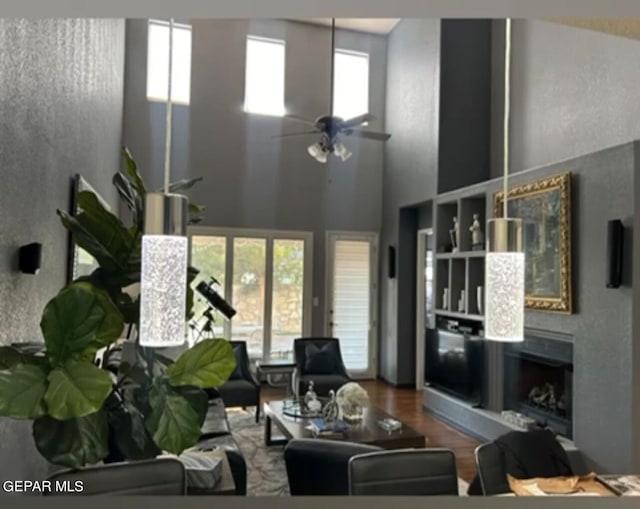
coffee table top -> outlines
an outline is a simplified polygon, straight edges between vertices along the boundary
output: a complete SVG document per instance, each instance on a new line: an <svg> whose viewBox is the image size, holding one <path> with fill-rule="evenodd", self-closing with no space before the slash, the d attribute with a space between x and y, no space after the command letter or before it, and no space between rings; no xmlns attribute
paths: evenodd
<svg viewBox="0 0 640 509"><path fill-rule="evenodd" d="M368 406L364 411L363 421L356 423L350 423L351 428L345 434L344 441L375 445L388 449L411 448L420 448L425 447L427 440L423 434L403 423L400 430L389 432L379 427L378 421L387 418L394 418L391 415L373 406ZM264 402L264 413L288 439L307 438L313 438L312 432L307 429L310 419L291 417L283 413L284 401L279 401Z"/></svg>

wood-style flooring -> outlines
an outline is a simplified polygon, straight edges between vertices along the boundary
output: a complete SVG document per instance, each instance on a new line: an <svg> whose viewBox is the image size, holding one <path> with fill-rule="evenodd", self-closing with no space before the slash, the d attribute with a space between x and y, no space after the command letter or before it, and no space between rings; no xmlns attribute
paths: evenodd
<svg viewBox="0 0 640 509"><path fill-rule="evenodd" d="M432 415L425 412L422 406L422 392L407 388L397 388L379 380L359 382L367 391L373 404L410 426L424 434L428 441L427 445L431 447L442 447L451 449L455 453L457 461L458 476L470 483L476 472L475 462L473 452L480 442L451 427ZM262 400L267 401L284 397L284 389L267 386L263 386L262 395Z"/></svg>

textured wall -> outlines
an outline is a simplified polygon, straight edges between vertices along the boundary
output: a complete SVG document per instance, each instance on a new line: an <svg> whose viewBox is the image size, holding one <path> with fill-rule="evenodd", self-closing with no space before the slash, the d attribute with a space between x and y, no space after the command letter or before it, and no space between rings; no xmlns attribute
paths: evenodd
<svg viewBox="0 0 640 509"><path fill-rule="evenodd" d="M389 35L387 58L388 65L387 80L386 124L393 137L387 144L385 151L383 234L381 245L385 257L387 244L398 246L399 238L400 207L421 202L436 194L438 154L438 138L440 75L440 21L425 19L403 19ZM383 270L388 266L385 258L381 266L381 308L380 375L390 382L412 382L410 373L403 373L398 363L403 362L398 330L398 314L404 313L399 309L398 295L400 278L389 280ZM413 338L402 337L404 341L413 342ZM398 261L403 256L399 252Z"/></svg>
<svg viewBox="0 0 640 509"><path fill-rule="evenodd" d="M565 172L572 172L572 269L574 285L574 313L570 315L527 310L525 320L527 327L566 333L574 335L574 442L592 462L595 471L632 472L640 468L640 458L633 451L633 445L638 438L637 423L633 418L640 404L640 388L632 382L640 367L632 330L632 249L634 206L634 183L636 178L638 141L514 175L511 182L514 186ZM626 226L625 279L620 289L606 289L606 233L608 219L621 219ZM490 193L501 190L501 180L496 180L488 186Z"/></svg>
<svg viewBox="0 0 640 509"><path fill-rule="evenodd" d="M439 115L438 192L442 193L487 180L490 176L490 165L491 109L490 105L491 89L492 20L460 19L442 21L441 28L440 111Z"/></svg>
<svg viewBox="0 0 640 509"><path fill-rule="evenodd" d="M640 41L553 23L533 20L514 20L512 30L511 160L511 171L515 172L586 154L640 138L640 90L637 85L640 80L640 66L636 63L640 49ZM494 122L492 141L492 176L498 176L502 171L502 144L504 23L494 20L493 98Z"/></svg>
<svg viewBox="0 0 640 509"><path fill-rule="evenodd" d="M39 322L44 305L65 284L68 237L55 212L57 208L68 209L70 196L70 178L76 172L80 173L110 202L115 205L115 194L110 184L111 177L118 168L121 137L124 61L124 21L79 19L53 20L0 20L0 173L2 184L0 206L0 344L40 339ZM0 479L33 478L44 473L45 465L33 447L29 424L0 418ZM36 276L21 275L17 270L17 247L32 242L43 243L43 259L41 273Z"/></svg>
<svg viewBox="0 0 640 509"><path fill-rule="evenodd" d="M243 110L246 37L249 34L286 40L286 106L291 113L311 119L326 113L329 107L330 35L329 28L276 20L193 20L193 33L191 105L175 107L173 178L203 176L206 180L194 188L193 198L207 207L205 225L231 227L304 230L314 232L314 276L313 295L319 297L320 305L313 310L312 327L314 333L322 335L324 327L324 245L325 230L380 231L382 191L383 144L349 138L346 143L354 155L345 164L332 159L331 164L321 165L308 156L306 147L316 139L310 136L276 141L271 136L284 132L305 131L305 125L275 117L245 114ZM164 104L148 102L146 98L146 69L147 23L142 20L129 20L127 24L127 70L125 106L124 141L131 149L147 179L160 186L164 151ZM336 37L336 47L368 52L370 56L370 111L379 118L369 128L384 129L386 42L385 37L338 30Z"/></svg>

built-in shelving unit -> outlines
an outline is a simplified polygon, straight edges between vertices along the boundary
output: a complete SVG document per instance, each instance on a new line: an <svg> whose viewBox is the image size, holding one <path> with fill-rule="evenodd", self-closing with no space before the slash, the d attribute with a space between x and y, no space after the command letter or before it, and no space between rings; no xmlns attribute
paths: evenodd
<svg viewBox="0 0 640 509"><path fill-rule="evenodd" d="M436 249L435 293L436 315L483 322L483 308L478 306L478 288L482 287L482 299L484 290L484 268L485 250L473 250L471 227L476 213L484 234L486 223L486 193L481 193L457 196L452 192L436 200L435 206L436 226L435 233ZM459 227L459 245L457 250L453 250L451 234L455 218L457 218ZM447 289L446 301L443 293Z"/></svg>

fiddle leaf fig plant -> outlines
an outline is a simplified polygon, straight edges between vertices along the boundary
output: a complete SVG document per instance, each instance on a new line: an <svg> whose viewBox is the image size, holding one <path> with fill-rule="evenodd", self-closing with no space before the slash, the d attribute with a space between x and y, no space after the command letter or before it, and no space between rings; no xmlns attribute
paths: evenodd
<svg viewBox="0 0 640 509"><path fill-rule="evenodd" d="M40 324L45 349L17 343L9 347L0 347L0 416L33 421L33 434L36 447L45 458L55 464L76 468L110 458L134 460L151 458L163 451L178 454L197 443L208 406L208 396L204 389L218 386L226 381L235 368L235 357L229 343L223 339L207 339L184 351L175 361L156 350L142 347L135 342L133 359L112 362L114 347L123 334L139 324L140 297L131 294L129 287L140 282L141 246L146 188L133 157L125 147L122 152L124 168L113 177L113 185L131 214L131 225L127 226L121 219L106 208L93 192L83 191L78 194L79 214L74 215L58 210L62 223L71 233L75 243L95 258L99 266L94 272L71 282L49 301L44 310ZM187 274L187 309L190 316L193 302L192 282L199 270L189 266ZM196 178L172 183L171 192L186 191L202 179ZM200 222L203 207L189 203L190 223ZM105 351L100 364L96 359L99 350Z"/></svg>

